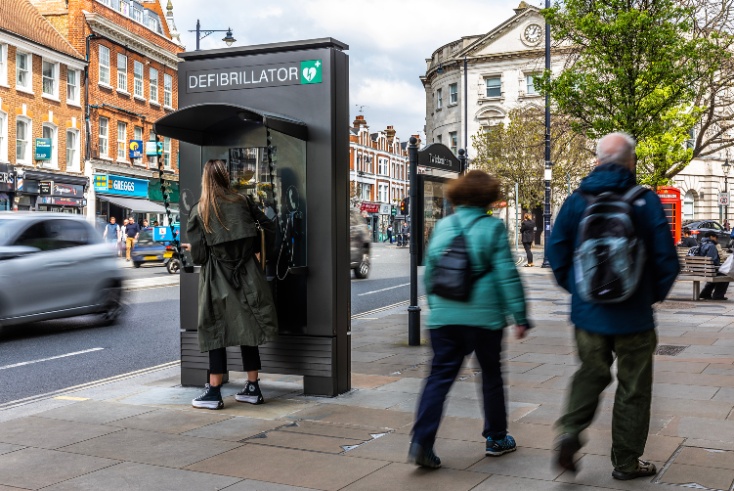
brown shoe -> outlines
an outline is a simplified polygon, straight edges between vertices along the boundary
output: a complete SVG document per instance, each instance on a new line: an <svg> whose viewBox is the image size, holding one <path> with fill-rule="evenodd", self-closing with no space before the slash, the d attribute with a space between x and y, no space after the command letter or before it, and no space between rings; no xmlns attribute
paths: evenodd
<svg viewBox="0 0 734 491"><path fill-rule="evenodd" d="M638 464L635 470L627 472L615 469L612 474L612 478L619 480L629 480L642 477L654 476L657 472L656 466L652 463L638 459Z"/></svg>

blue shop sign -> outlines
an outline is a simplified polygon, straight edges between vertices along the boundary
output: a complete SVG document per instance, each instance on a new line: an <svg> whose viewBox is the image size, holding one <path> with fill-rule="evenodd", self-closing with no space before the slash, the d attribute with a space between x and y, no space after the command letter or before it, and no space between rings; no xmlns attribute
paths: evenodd
<svg viewBox="0 0 734 491"><path fill-rule="evenodd" d="M132 178L114 175L104 174L94 174L94 187L95 193L106 194L147 199L148 195L148 180Z"/></svg>
<svg viewBox="0 0 734 491"><path fill-rule="evenodd" d="M129 159L135 159L142 158L143 154L143 140L130 140L129 149Z"/></svg>

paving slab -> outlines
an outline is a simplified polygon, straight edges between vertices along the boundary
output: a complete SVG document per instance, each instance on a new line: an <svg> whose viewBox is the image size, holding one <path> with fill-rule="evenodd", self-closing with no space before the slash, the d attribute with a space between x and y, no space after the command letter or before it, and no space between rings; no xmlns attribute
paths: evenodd
<svg viewBox="0 0 734 491"><path fill-rule="evenodd" d="M155 432L126 429L121 429L114 433L65 447L65 451L81 454L139 463L180 468L228 451L241 445L237 443L166 434Z"/></svg>
<svg viewBox="0 0 734 491"><path fill-rule="evenodd" d="M372 439L373 435L384 434L385 430L381 428L358 428L335 424L321 423L310 421L297 421L277 429L278 431L309 435L316 435L357 440L365 442Z"/></svg>
<svg viewBox="0 0 734 491"><path fill-rule="evenodd" d="M38 417L101 425L117 420L126 418L154 411L154 408L146 407L138 407L110 402L88 400L53 409L37 414Z"/></svg>
<svg viewBox="0 0 734 491"><path fill-rule="evenodd" d="M2 423L0 423L0 442L39 448L55 449L117 431L120 428L43 418L33 416Z"/></svg>
<svg viewBox="0 0 734 491"><path fill-rule="evenodd" d="M255 480L247 479L239 482L227 488L226 491L313 491L313 488L305 488L296 486L284 485Z"/></svg>
<svg viewBox="0 0 734 491"><path fill-rule="evenodd" d="M0 491L31 491L27 488L23 488L13 487L7 486L0 484Z"/></svg>
<svg viewBox="0 0 734 491"><path fill-rule="evenodd" d="M217 474L296 486L300 486L328 491L337 491L387 465L385 462L297 450L257 445L247 444L241 447L190 466L187 469Z"/></svg>
<svg viewBox="0 0 734 491"><path fill-rule="evenodd" d="M575 475L569 472L565 472L558 477L555 481L611 489L630 491L660 491L665 488L652 482L658 477L655 476L625 481L620 481L612 478L613 467L610 458L606 456L589 455L585 455L577 461L578 472ZM660 470L662 466L663 462L653 462Z"/></svg>
<svg viewBox="0 0 734 491"><path fill-rule="evenodd" d="M725 451L717 449L711 449L691 447L685 446L675 458L675 463L679 463L709 468L717 468L726 469L734 471L734 451Z"/></svg>
<svg viewBox="0 0 734 491"><path fill-rule="evenodd" d="M181 491L222 490L242 480L238 478L227 477L190 471L126 462L65 481L44 489L50 491L97 491L105 489L119 491Z"/></svg>
<svg viewBox="0 0 734 491"><path fill-rule="evenodd" d="M674 417L660 432L660 434L671 436L678 436L688 438L703 438L715 441L730 442L734 441L734 421L719 421L705 418L689 417Z"/></svg>
<svg viewBox="0 0 734 491"><path fill-rule="evenodd" d="M346 487L343 491L363 491L386 490L391 489L405 491L463 491L473 489L488 476L478 473L449 469L427 470L408 464L393 463Z"/></svg>
<svg viewBox="0 0 734 491"><path fill-rule="evenodd" d="M305 450L333 454L340 454L344 452L346 448L359 446L365 442L365 440L352 439L330 436L296 433L275 430L269 432L254 436L245 441L249 444L262 445L301 450ZM373 439L368 436L368 440Z"/></svg>
<svg viewBox="0 0 734 491"><path fill-rule="evenodd" d="M234 417L229 419L182 433L183 436L197 437L237 442L269 430L291 423L289 420L269 420L252 418Z"/></svg>
<svg viewBox="0 0 734 491"><path fill-rule="evenodd" d="M734 483L734 472L728 469L709 468L683 464L673 462L662 474L658 481L660 483L696 486L711 490L729 491Z"/></svg>
<svg viewBox="0 0 734 491"><path fill-rule="evenodd" d="M26 448L16 452L0 455L0 485L30 489L38 489L110 466L118 464L115 460L86 456L51 450L36 448Z"/></svg>
<svg viewBox="0 0 734 491"><path fill-rule="evenodd" d="M537 491L598 491L603 488L574 484L527 478L512 476L506 476L497 474L491 476L471 490L474 491L496 491L500 490Z"/></svg>
<svg viewBox="0 0 734 491"><path fill-rule="evenodd" d="M231 418L230 416L218 415L213 411L203 412L182 411L174 410L156 409L150 408L153 410L136 416L114 421L108 424L112 426L169 433L177 434L225 421Z"/></svg>
<svg viewBox="0 0 734 491"><path fill-rule="evenodd" d="M14 445L2 443L0 443L0 455L7 453L13 452L25 448L25 447L18 445Z"/></svg>
<svg viewBox="0 0 734 491"><path fill-rule="evenodd" d="M479 462L468 469L475 472L479 472L487 474L497 474L521 477L526 477L551 481L560 475L563 471L553 468L551 464L553 460L554 452L549 450L530 448L519 446L517 451L497 457L486 457Z"/></svg>

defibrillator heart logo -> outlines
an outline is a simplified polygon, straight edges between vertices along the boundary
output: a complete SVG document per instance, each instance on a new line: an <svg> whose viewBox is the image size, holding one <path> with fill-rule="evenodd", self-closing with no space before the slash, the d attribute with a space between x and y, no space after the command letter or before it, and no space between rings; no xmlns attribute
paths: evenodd
<svg viewBox="0 0 734 491"><path fill-rule="evenodd" d="M304 68L303 71L303 77L309 82L313 81L317 73L317 72L316 68L312 66L313 67Z"/></svg>

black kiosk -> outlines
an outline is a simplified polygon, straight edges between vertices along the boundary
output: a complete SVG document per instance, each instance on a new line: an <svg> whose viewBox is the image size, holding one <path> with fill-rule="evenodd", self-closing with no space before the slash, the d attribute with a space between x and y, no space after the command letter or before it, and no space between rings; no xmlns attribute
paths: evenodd
<svg viewBox="0 0 734 491"><path fill-rule="evenodd" d="M155 122L155 133L180 140L180 202L182 242L186 242L186 224L191 208L200 197L202 166L209 159L222 159L228 164L233 187L255 199L269 217L277 220L279 231L275 257L268 258L267 274L275 292L280 328L279 340L261 347L263 372L303 375L305 394L333 396L350 390L350 285L348 195L349 184L348 111L348 47L332 38L184 53L178 71L179 109ZM181 384L201 386L208 380L208 355L199 351L197 333L197 299L199 271L181 274ZM228 354L229 370L242 370L237 347Z"/></svg>

